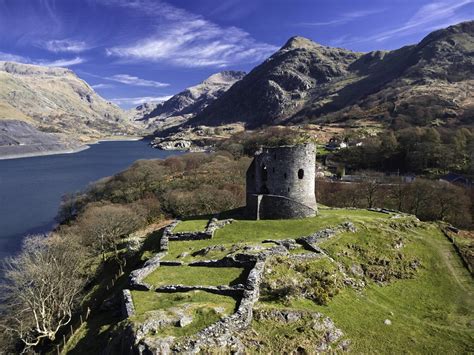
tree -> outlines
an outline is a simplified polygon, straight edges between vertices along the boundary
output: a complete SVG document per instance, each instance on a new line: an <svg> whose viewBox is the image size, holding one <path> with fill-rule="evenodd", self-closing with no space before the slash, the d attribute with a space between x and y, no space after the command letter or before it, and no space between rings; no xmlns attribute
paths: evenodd
<svg viewBox="0 0 474 355"><path fill-rule="evenodd" d="M119 245L122 240L121 238L131 233L137 229L143 221L132 209L126 206L115 204L109 204L103 205L91 204L79 218L79 230L80 230L85 242L93 247L101 253L104 262L106 259L106 252L114 251L114 257L122 269L122 261L119 256Z"/></svg>
<svg viewBox="0 0 474 355"><path fill-rule="evenodd" d="M3 330L22 342L23 353L47 340L54 340L58 331L70 322L79 294L85 283L81 270L81 248L71 240L66 240L57 235L47 237L41 236L30 236L25 239L22 250L18 256L7 259L4 266L4 281L1 286L1 310L2 320L0 325Z"/></svg>
<svg viewBox="0 0 474 355"><path fill-rule="evenodd" d="M375 203L377 198L377 194L379 190L380 186L378 180L381 176L381 174L376 172L370 171L366 171L359 174L363 177L363 181L360 186L362 194L365 199L367 203L367 208L371 208L375 207Z"/></svg>

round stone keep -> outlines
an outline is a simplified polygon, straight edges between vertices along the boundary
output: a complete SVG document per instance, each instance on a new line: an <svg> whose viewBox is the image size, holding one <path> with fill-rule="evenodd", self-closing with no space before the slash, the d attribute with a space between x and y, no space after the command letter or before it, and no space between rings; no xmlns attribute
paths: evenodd
<svg viewBox="0 0 474 355"><path fill-rule="evenodd" d="M278 219L307 217L316 215L317 209L315 194L315 177L316 149L314 144L309 143L300 145L262 148L255 156L247 172L246 180L247 186L247 211L250 216L257 219Z"/></svg>

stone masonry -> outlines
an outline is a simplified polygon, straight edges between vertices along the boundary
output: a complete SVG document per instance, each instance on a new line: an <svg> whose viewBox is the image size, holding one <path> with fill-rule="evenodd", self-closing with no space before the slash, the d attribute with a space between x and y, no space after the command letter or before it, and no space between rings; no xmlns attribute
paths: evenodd
<svg viewBox="0 0 474 355"><path fill-rule="evenodd" d="M277 219L310 217L317 215L317 206L315 196L315 175L316 149L314 144L308 143L292 146L271 147L263 148L257 152L253 161L247 171L246 178L247 199L246 210L249 217L255 219Z"/></svg>

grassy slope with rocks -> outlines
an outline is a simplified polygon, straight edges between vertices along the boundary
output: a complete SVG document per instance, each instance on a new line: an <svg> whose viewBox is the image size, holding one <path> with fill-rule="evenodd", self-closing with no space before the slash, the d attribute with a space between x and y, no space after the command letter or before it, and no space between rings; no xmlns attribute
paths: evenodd
<svg viewBox="0 0 474 355"><path fill-rule="evenodd" d="M214 239L194 241L171 241L167 260L191 261L219 258L250 246L264 248L271 247L262 240L296 238L349 220L357 226L357 233L344 232L317 244L328 256L297 262L291 257L295 254L268 259L261 291L262 297L256 307L256 317L248 330L238 335L250 352L272 352L300 350L311 351L314 343L325 336L314 325L314 311L329 317L344 334L344 339L350 341L350 350L357 352L441 352L459 353L471 351L474 338L474 308L472 279L449 242L436 224L420 222L410 215L397 218L391 215L362 210L322 209L318 217L299 220L255 221L239 219L217 231ZM158 294L154 292L134 291L132 295L137 313L130 321L138 326L146 319L164 310L171 318L176 311L184 310L194 321L183 327L169 325L148 336L156 338L170 336L186 338L235 309L235 299L213 295L202 291L173 294ZM156 276L176 283L193 284L193 275L186 272L186 266L157 268ZM272 310L301 310L305 312L300 320L288 323L266 316ZM81 339L75 339L74 344L90 344L105 346L109 341L105 334L118 327L113 322L102 329L102 343L96 344L96 339L89 339L86 331ZM224 274L203 273L207 268L199 268L199 275L217 283L224 284L231 279ZM298 286L286 293L276 292L271 286L272 277L280 285L285 284ZM192 255L211 246L223 246L206 254ZM311 253L300 247L297 253ZM388 319L391 325L383 324Z"/></svg>

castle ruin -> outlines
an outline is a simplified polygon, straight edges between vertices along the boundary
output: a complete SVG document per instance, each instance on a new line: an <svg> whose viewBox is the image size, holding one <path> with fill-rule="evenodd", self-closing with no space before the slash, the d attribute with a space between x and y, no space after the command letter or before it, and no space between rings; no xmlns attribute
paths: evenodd
<svg viewBox="0 0 474 355"><path fill-rule="evenodd" d="M317 215L317 207L315 195L315 175L316 149L314 144L308 143L292 146L266 147L257 152L246 174L246 210L249 217L256 219L282 219L310 217Z"/></svg>

